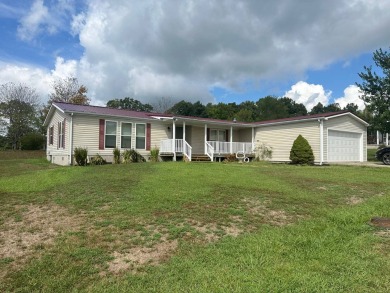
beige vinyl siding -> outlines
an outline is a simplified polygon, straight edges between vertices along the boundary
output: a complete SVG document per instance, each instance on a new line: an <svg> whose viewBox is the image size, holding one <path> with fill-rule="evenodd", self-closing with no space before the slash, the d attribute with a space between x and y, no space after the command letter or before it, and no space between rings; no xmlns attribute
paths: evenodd
<svg viewBox="0 0 390 293"><path fill-rule="evenodd" d="M238 141L241 142L252 142L252 128L248 128L246 129L240 129L238 132Z"/></svg>
<svg viewBox="0 0 390 293"><path fill-rule="evenodd" d="M278 125L258 127L255 131L255 146L257 147L264 143L266 146L271 147L273 152L271 161L290 161L289 158L291 148L294 141L300 133L305 139L307 139L313 150L315 162L319 162L320 158L320 146L319 123L316 121L310 121L306 122L297 122Z"/></svg>
<svg viewBox="0 0 390 293"><path fill-rule="evenodd" d="M53 143L54 144L50 145L48 143L46 152L47 156L47 159L53 163L60 165L69 165L69 150L70 116L60 112L61 111L56 110L53 115L49 124L47 128L47 136L49 136L49 131L50 127L54 126L53 139ZM65 148L58 148L58 123L64 121L66 118L65 125Z"/></svg>
<svg viewBox="0 0 390 293"><path fill-rule="evenodd" d="M151 123L151 148L156 147L160 147L160 141L169 137L165 126L157 122L136 119L114 118L102 116L84 115L77 115L75 114L73 119L74 137L73 146L74 148L79 147L87 148L89 157L98 154L104 157L107 161L111 162L113 155L113 149L109 149L99 150L99 120L102 119L109 121L117 122L116 137L116 145L119 149L121 145L121 123L132 123L132 131L131 142L132 148L135 148L136 138L135 130L136 124L144 124ZM150 151L140 149L136 150L147 159L150 153Z"/></svg>
<svg viewBox="0 0 390 293"><path fill-rule="evenodd" d="M362 133L363 135L362 142L363 140L363 161L367 161L367 128L364 124L348 115L340 116L341 117L330 118L324 121L324 161L327 161L328 155L328 130L335 130L347 132Z"/></svg>

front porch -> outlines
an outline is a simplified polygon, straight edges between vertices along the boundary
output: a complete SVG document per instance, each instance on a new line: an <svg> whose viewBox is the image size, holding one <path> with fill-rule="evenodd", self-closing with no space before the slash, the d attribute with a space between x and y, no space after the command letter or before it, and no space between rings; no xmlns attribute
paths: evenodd
<svg viewBox="0 0 390 293"><path fill-rule="evenodd" d="M239 153L246 155L244 156L253 157L254 155L254 144L251 142L234 142L212 141L206 141L204 144L204 150L205 150L203 155L207 155L211 161L223 158L229 155ZM191 161L193 157L192 146L188 142L183 139L166 139L161 141L160 146L160 155L168 157L172 156L174 161L178 157L185 157L189 161ZM200 156L197 153L196 156Z"/></svg>

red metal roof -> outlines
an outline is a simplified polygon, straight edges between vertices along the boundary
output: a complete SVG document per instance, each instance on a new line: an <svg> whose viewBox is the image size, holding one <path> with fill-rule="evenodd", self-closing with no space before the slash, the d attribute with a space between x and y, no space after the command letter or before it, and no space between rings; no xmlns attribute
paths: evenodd
<svg viewBox="0 0 390 293"><path fill-rule="evenodd" d="M200 121L211 122L235 125L241 125L252 126L272 124L279 123L313 119L318 118L324 118L338 115L342 114L349 113L348 111L342 111L325 113L293 117L278 119L255 122L250 123L248 122L236 122L232 121L198 117L187 116L158 113L144 112L132 111L128 110L105 107L86 105L79 105L67 103L59 102L54 102L53 104L60 109L65 112L70 112L92 114L113 116L126 117L145 119L153 119L153 117L160 117L173 118L173 117L191 120ZM357 119L361 120L361 119L355 116Z"/></svg>

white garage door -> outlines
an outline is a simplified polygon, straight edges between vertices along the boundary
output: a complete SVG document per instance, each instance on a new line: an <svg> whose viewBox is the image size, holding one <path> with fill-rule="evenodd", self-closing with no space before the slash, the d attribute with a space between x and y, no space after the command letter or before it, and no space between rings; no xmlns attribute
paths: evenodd
<svg viewBox="0 0 390 293"><path fill-rule="evenodd" d="M361 147L361 135L363 134L355 133L330 130L328 132L328 162L356 161L360 161Z"/></svg>

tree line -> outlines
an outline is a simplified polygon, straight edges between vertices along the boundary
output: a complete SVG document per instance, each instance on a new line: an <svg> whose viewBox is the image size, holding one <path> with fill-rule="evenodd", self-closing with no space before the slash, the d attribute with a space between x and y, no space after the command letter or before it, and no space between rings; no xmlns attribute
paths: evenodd
<svg viewBox="0 0 390 293"><path fill-rule="evenodd" d="M318 104L308 111L304 105L286 97L279 98L274 96L267 96L255 101L245 101L239 104L231 103L203 104L199 101L193 103L185 100L175 103L169 98L158 98L153 105L145 103L129 97L111 99L106 103L107 107L137 111L166 113L170 114L246 122L262 121L346 110L355 114L370 123L372 128L383 133L390 132L390 53L379 48L373 55L373 59L376 66L375 70L369 66L364 66L364 70L358 74L362 82L356 84L361 92L360 98L364 101L366 106L365 110L360 111L357 105L352 103L342 108L336 103L326 105ZM86 105L91 102L87 95L88 90L84 85L80 85L76 77L68 77L54 81L47 103L43 105L39 104L39 97L35 89L22 84L7 83L0 85L0 149L41 149L45 144L45 137L46 131L42 126L52 102L63 102Z"/></svg>

